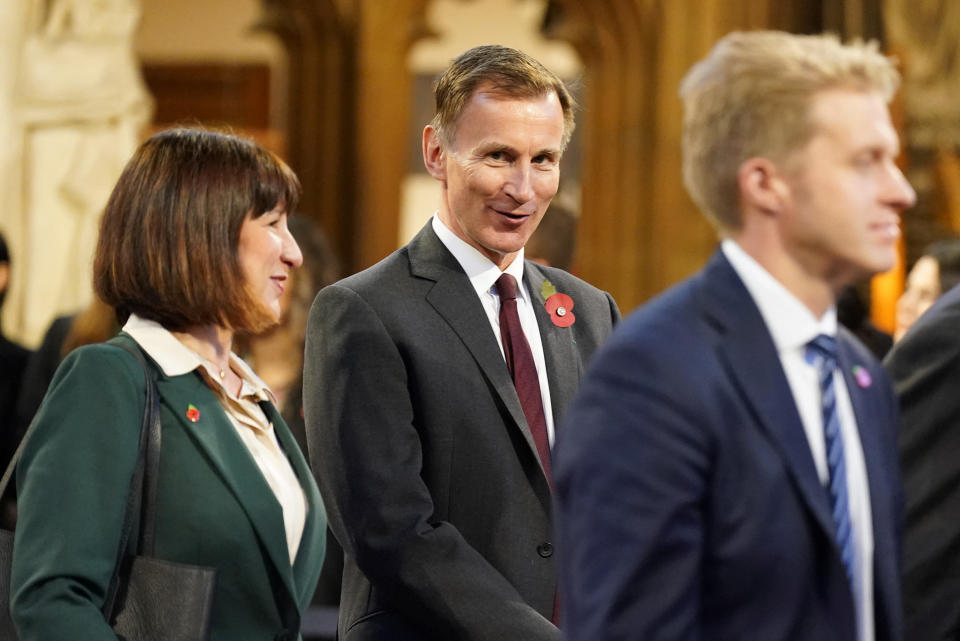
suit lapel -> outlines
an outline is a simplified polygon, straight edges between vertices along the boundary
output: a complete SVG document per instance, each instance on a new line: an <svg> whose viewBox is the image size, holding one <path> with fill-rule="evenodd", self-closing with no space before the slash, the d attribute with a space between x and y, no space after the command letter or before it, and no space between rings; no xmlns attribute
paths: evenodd
<svg viewBox="0 0 960 641"><path fill-rule="evenodd" d="M524 280L531 298L541 337L550 389L550 397L555 431L559 428L561 416L576 392L582 375L583 363L575 343L572 326L560 327L553 324L546 310L542 289L546 276L534 262L526 261L524 272Z"/></svg>
<svg viewBox="0 0 960 641"><path fill-rule="evenodd" d="M157 383L160 396L184 429L207 455L212 464L245 512L292 598L297 594L293 581L284 531L282 509L246 447L240 439L213 393L194 371L184 375L167 378L161 375ZM189 403L199 410L196 422L187 419L186 414Z"/></svg>
<svg viewBox="0 0 960 641"><path fill-rule="evenodd" d="M542 468L537 450L524 415L512 380L485 311L463 269L438 238L429 222L406 247L414 276L434 281L434 286L426 293L426 300L449 325L466 347L493 388L498 399L505 409L514 428L519 430L532 456Z"/></svg>
<svg viewBox="0 0 960 641"><path fill-rule="evenodd" d="M874 544L875 573L874 580L876 594L888 607L877 608L877 616L885 616L889 609L898 607L898 577L895 565L889 561L898 557L897 542L888 534L893 531L891 524L896 522L896 517L891 511L891 501L887 499L895 492L890 485L891 472L887 467L890 456L884 454L881 438L883 427L891 422L891 418L878 415L877 391L871 379L862 387L853 372L855 366L866 367L857 356L846 340L840 339L838 363L845 381L856 421L864 459L869 490Z"/></svg>
<svg viewBox="0 0 960 641"><path fill-rule="evenodd" d="M717 349L730 378L739 389L746 403L779 451L801 497L822 529L833 539L833 525L827 494L819 479L803 426L773 341L760 313L745 287L721 252L717 251L701 275L700 298L705 315L718 330Z"/></svg>
<svg viewBox="0 0 960 641"><path fill-rule="evenodd" d="M296 596L297 602L305 606L312 595L311 590L323 560L324 547L314 546L313 542L320 536L326 536L320 529L325 529L326 521L324 504L313 481L312 473L292 434L272 403L262 402L260 404L268 418L274 425L277 437L303 489L307 503L307 514L301 541L293 567L293 573L297 589Z"/></svg>

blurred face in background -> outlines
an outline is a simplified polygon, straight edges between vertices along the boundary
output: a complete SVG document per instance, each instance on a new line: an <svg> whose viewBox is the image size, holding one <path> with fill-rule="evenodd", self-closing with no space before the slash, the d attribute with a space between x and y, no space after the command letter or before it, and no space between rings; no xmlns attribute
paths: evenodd
<svg viewBox="0 0 960 641"><path fill-rule="evenodd" d="M922 256L915 264L909 273L907 278L904 292L898 300L896 306L896 328L893 340L898 341L909 328L935 301L941 294L939 267L937 260L930 256Z"/></svg>

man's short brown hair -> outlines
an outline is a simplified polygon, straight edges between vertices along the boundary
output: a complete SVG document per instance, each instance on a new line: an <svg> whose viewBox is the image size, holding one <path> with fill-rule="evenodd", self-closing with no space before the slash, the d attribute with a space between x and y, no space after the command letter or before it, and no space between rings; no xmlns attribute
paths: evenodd
<svg viewBox="0 0 960 641"><path fill-rule="evenodd" d="M817 92L832 89L846 89L877 92L889 102L899 83L899 75L891 60L879 53L876 43L853 42L844 45L833 35L797 35L774 31L732 32L717 43L707 57L692 67L681 83L680 95L684 103L683 164L684 181L692 198L720 229L735 230L740 228L738 173L741 164L754 156L783 161L790 152L800 150L814 133L809 108Z"/></svg>
<svg viewBox="0 0 960 641"><path fill-rule="evenodd" d="M441 75L435 87L436 114L431 123L445 145L451 145L454 139L457 120L471 97L479 89L513 98L536 98L553 92L557 95L564 117L563 149L567 145L575 127L574 116L575 103L561 79L532 57L518 50L498 45L484 45L470 49L457 57Z"/></svg>
<svg viewBox="0 0 960 641"><path fill-rule="evenodd" d="M292 212L300 197L300 181L280 158L251 141L227 134L194 129L174 129L159 133L144 142L127 164L110 197L102 219L94 263L94 290L105 302L115 307L122 318L133 312L175 331L212 324L238 331L262 331L274 321L262 304L246 287L238 256L240 229L247 216L255 218L278 207Z"/></svg>

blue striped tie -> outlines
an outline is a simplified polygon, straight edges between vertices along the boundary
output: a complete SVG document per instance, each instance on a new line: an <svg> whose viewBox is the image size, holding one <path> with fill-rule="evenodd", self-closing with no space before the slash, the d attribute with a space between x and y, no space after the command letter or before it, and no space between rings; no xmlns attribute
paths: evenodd
<svg viewBox="0 0 960 641"><path fill-rule="evenodd" d="M836 404L836 395L833 375L837 365L837 348L835 338L821 333L807 344L806 360L817 367L821 391L821 399L824 435L829 473L829 494L836 534L836 538L848 578L853 587L854 547L848 499L844 446Z"/></svg>

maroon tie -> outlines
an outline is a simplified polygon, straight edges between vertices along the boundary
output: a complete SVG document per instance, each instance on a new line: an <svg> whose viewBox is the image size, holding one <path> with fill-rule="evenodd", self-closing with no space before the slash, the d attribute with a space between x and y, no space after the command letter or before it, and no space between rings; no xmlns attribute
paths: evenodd
<svg viewBox="0 0 960 641"><path fill-rule="evenodd" d="M532 352L524 334L517 311L517 282L511 274L503 273L495 283L501 302L499 317L500 330L506 363L511 374L522 408L540 457L547 479L551 482L550 465L550 449L538 376Z"/></svg>

